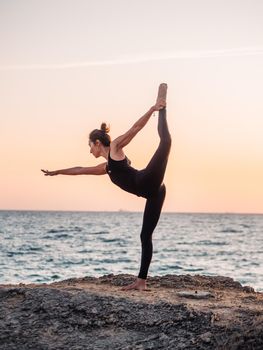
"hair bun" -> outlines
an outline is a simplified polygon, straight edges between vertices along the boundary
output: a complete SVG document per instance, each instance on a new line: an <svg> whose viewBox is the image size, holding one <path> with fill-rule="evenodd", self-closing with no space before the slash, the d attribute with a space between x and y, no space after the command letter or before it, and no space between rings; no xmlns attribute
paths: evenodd
<svg viewBox="0 0 263 350"><path fill-rule="evenodd" d="M101 129L104 133L109 133L110 129L109 125L108 127L106 123L102 123L101 126L100 130Z"/></svg>

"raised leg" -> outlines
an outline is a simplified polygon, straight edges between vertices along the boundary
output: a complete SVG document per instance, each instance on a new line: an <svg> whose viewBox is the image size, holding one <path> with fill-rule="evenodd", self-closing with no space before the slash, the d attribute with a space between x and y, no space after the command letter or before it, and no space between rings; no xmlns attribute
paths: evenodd
<svg viewBox="0 0 263 350"><path fill-rule="evenodd" d="M160 142L158 147L146 168L141 171L138 176L138 187L143 195L144 193L146 198L147 198L156 193L159 189L163 182L165 172L167 164L171 146L171 137L168 128L166 116L166 110L165 108L159 111L158 122L158 131L160 138Z"/></svg>

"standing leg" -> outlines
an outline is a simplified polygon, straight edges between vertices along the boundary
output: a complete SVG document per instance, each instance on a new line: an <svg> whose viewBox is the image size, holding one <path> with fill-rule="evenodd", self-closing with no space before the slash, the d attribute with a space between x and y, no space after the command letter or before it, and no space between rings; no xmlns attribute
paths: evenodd
<svg viewBox="0 0 263 350"><path fill-rule="evenodd" d="M145 279L147 278L148 270L151 262L152 256L153 247L152 242L152 234L158 222L163 204L165 198L166 190L164 183L160 188L158 194L154 197L147 199L144 213L142 230L141 233L141 242L142 246L141 263L140 271L138 277L138 278Z"/></svg>
<svg viewBox="0 0 263 350"><path fill-rule="evenodd" d="M146 280L148 272L149 267L151 262L153 249L152 240L152 235L155 228L158 222L163 204L165 198L166 190L165 185L163 184L156 195L147 199L143 218L143 222L141 234L141 246L142 246L140 271L138 275L138 279L134 283L123 288L123 290L137 289L142 290L146 289Z"/></svg>

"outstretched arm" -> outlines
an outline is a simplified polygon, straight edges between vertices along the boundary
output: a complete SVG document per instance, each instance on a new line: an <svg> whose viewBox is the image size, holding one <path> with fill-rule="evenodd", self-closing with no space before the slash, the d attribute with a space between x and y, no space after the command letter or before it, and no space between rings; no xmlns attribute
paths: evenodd
<svg viewBox="0 0 263 350"><path fill-rule="evenodd" d="M163 100L164 101L159 101L153 106L125 133L114 140L111 145L111 149L115 147L116 151L122 150L122 148L129 144L131 141L136 135L147 123L153 113L165 107L166 105L165 101Z"/></svg>
<svg viewBox="0 0 263 350"><path fill-rule="evenodd" d="M106 174L106 163L102 163L98 165L91 167L74 167L70 168L51 171L41 169L41 170L45 175L46 176L65 175L102 175Z"/></svg>

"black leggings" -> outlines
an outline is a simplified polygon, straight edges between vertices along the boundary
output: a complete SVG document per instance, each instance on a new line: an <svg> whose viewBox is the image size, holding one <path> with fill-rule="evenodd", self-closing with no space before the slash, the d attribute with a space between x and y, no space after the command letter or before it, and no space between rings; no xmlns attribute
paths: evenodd
<svg viewBox="0 0 263 350"><path fill-rule="evenodd" d="M165 184L164 186L163 181L171 145L171 137L168 128L166 116L166 109L159 110L158 123L158 131L160 138L160 143L155 153L146 168L139 172L138 181L138 185L141 189L141 195L147 199L144 212L142 230L140 235L142 248L140 269L138 277L145 280L147 277L149 266L151 262L153 249L152 240L152 234L158 222L165 197L166 191Z"/></svg>

